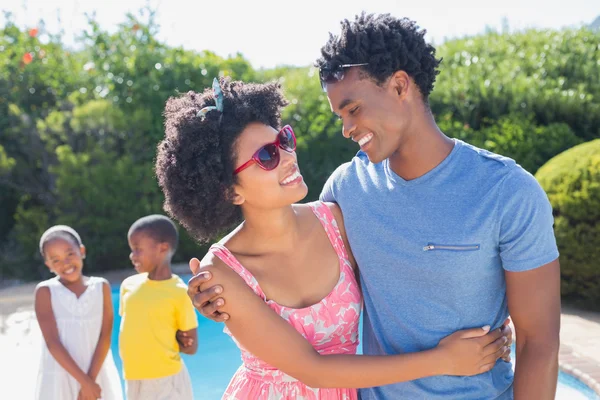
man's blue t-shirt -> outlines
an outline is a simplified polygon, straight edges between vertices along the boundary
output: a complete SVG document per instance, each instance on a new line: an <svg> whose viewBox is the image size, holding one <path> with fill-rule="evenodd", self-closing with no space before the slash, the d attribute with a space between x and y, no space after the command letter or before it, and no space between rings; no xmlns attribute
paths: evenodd
<svg viewBox="0 0 600 400"><path fill-rule="evenodd" d="M327 181L320 200L337 202L342 210L349 242L359 267L364 303L363 352L372 355L396 354L419 351L435 347L442 338L458 330L491 325L492 329L499 328L508 315L504 271L524 271L536 268L555 260L558 256L553 230L553 215L547 196L535 179L512 160L455 140L455 146L447 158L434 169L417 179L406 181L391 171L388 160L373 165L362 151L350 162L339 167ZM512 399L513 370L511 364L500 360L490 372L470 377L438 376L359 391L362 399Z"/></svg>

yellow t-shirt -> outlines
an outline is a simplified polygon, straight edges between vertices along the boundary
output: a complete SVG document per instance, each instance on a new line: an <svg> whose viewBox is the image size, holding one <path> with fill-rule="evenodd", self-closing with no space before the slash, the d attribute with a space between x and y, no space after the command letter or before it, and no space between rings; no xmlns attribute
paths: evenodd
<svg viewBox="0 0 600 400"><path fill-rule="evenodd" d="M129 277L121 283L119 313L122 318L120 327L119 344L119 349L123 364L124 378L128 380L155 379L175 375L182 369L182 363L176 338L176 330L186 331L196 328L198 324L194 308L187 294L187 286L178 276L174 275L168 280L158 281L148 279L147 272Z"/></svg>

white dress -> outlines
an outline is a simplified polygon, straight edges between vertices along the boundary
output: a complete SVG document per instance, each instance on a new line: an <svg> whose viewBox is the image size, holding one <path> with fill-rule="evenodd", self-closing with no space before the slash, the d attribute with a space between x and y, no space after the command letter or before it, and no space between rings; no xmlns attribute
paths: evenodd
<svg viewBox="0 0 600 400"><path fill-rule="evenodd" d="M46 286L50 289L52 308L56 320L60 341L77 364L84 372L88 370L100 336L103 314L103 284L106 280L90 276L86 291L78 298L56 278L46 281ZM80 384L62 368L50 353L44 341L43 346L35 398L39 400L76 400L80 391ZM123 400L120 380L110 348L96 380L100 386L103 400Z"/></svg>

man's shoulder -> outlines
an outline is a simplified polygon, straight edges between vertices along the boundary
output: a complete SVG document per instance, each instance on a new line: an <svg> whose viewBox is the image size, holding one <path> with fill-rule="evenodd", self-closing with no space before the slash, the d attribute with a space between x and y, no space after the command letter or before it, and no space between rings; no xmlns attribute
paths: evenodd
<svg viewBox="0 0 600 400"><path fill-rule="evenodd" d="M474 175L480 175L479 178L483 178L500 183L512 175L521 175L525 176L530 174L526 171L513 159L475 146L468 143L457 140L457 144L462 147L461 156L461 166L476 178L478 178ZM472 180L477 182L477 179Z"/></svg>
<svg viewBox="0 0 600 400"><path fill-rule="evenodd" d="M502 189L501 193L522 196L542 190L541 187L533 175L519 165L516 161L511 158L462 142L462 144L469 169L475 173L478 171L486 177L493 179L500 184Z"/></svg>
<svg viewBox="0 0 600 400"><path fill-rule="evenodd" d="M504 156L459 140L456 140L457 145L460 145L463 149L463 157L470 161L486 164L491 168L498 168L503 169L507 172L518 165L515 161L509 157Z"/></svg>
<svg viewBox="0 0 600 400"><path fill-rule="evenodd" d="M361 171L365 171L369 166L371 164L366 154L360 151L352 158L352 160L344 163L337 167L331 175L330 180L335 184L346 184L351 182L355 180L359 175Z"/></svg>

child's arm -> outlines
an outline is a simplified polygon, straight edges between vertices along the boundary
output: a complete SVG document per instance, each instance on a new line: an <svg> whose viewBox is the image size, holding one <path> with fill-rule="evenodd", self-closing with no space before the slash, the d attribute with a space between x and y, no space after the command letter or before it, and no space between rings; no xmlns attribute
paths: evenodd
<svg viewBox="0 0 600 400"><path fill-rule="evenodd" d="M198 346L198 336L197 331L198 323L195 310L188 297L186 291L182 291L180 294L181 296L178 300L176 311L176 323L177 325L176 338L179 345L179 351L185 354L192 355L196 353Z"/></svg>
<svg viewBox="0 0 600 400"><path fill-rule="evenodd" d="M185 331L178 330L176 334L177 340L179 344L180 352L185 354L192 355L196 353L198 348L197 337L197 329L193 327L193 329Z"/></svg>
<svg viewBox="0 0 600 400"><path fill-rule="evenodd" d="M111 335L114 317L113 313L111 291L108 282L102 282L103 290L103 316L101 330L97 345L88 371L88 376L95 381L106 357L110 348L111 342Z"/></svg>
<svg viewBox="0 0 600 400"><path fill-rule="evenodd" d="M63 368L80 383L87 393L97 393L100 398L100 388L77 364L70 355L61 342L59 337L58 330L52 308L50 291L48 287L39 284L35 292L35 313L43 336L48 349L50 353Z"/></svg>

